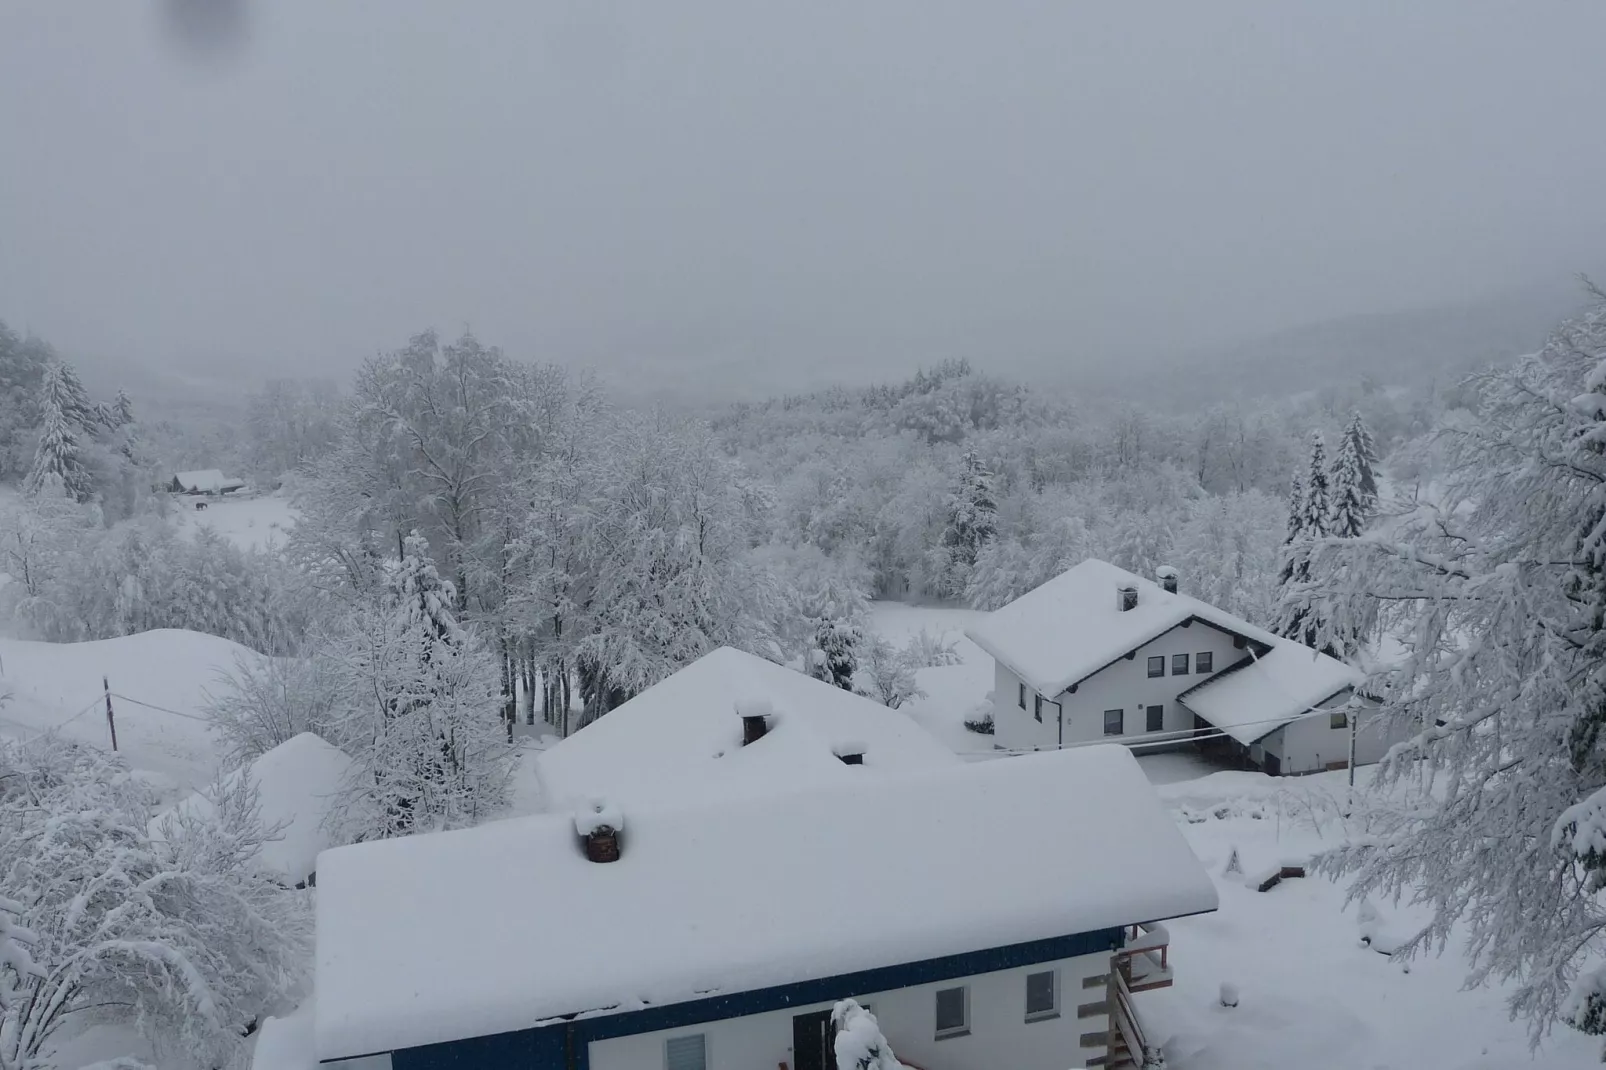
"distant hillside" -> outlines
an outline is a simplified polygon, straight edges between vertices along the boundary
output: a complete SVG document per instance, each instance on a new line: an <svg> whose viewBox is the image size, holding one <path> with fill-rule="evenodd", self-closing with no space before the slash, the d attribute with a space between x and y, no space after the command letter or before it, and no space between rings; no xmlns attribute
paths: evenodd
<svg viewBox="0 0 1606 1070"><path fill-rule="evenodd" d="M1383 384L1417 387L1450 382L1476 368L1536 350L1552 326L1584 304L1579 289L1548 288L1517 292L1474 303L1345 317L1288 329L1226 347L1132 362L1119 369L1093 370L1065 378L1074 387L1115 394L1139 394L1169 403L1201 403L1228 397L1283 396L1326 387L1352 385L1365 375Z"/></svg>

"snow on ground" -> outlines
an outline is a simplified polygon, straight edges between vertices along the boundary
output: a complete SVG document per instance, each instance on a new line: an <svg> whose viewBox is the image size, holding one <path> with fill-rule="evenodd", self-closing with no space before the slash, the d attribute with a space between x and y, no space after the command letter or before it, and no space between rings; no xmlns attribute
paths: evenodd
<svg viewBox="0 0 1606 1070"><path fill-rule="evenodd" d="M237 495L197 498L186 496L174 496L174 523L188 535L204 525L244 549L259 549L274 545L283 546L296 519L296 511L286 498L276 494L250 497ZM196 502L207 504L206 510L196 510Z"/></svg>
<svg viewBox="0 0 1606 1070"><path fill-rule="evenodd" d="M900 648L923 629L953 643L961 664L918 670L917 682L928 696L912 700L899 709L961 755L993 754L993 737L969 732L962 723L965 719L986 712L994 683L993 659L963 635L965 628L985 615L982 611L945 605L917 605L889 601L872 603L870 628Z"/></svg>
<svg viewBox="0 0 1606 1070"><path fill-rule="evenodd" d="M1138 994L1133 999L1153 1043L1161 1043L1173 1070L1465 1070L1504 1070L1528 1066L1570 1070L1599 1065L1599 1041L1559 1027L1537 1054L1530 1054L1525 1024L1508 1020L1503 987L1462 991L1467 960L1454 944L1442 955L1399 963L1361 944L1361 909L1344 906L1344 888L1320 877L1286 880L1267 893L1258 893L1239 876L1223 874L1234 847L1248 877L1286 860L1304 860L1345 834L1346 777L1341 773L1281 780L1254 773L1227 772L1158 789L1175 811L1185 836L1216 882L1222 903L1218 913L1168 922L1176 987ZM1373 903L1378 918L1365 928L1379 945L1397 940L1421 920L1404 905ZM1221 984L1236 986L1240 1005L1231 1009L1219 1006Z"/></svg>
<svg viewBox="0 0 1606 1070"><path fill-rule="evenodd" d="M254 659L261 656L226 639L183 630L164 629L107 640L68 644L0 639L0 684L11 697L0 706L0 734L23 739L54 728L67 737L105 748L111 747L101 679L110 680L120 752L134 769L146 774L169 799L207 785L219 769L216 747L205 716L206 694L221 687L220 674L234 670L237 658Z"/></svg>

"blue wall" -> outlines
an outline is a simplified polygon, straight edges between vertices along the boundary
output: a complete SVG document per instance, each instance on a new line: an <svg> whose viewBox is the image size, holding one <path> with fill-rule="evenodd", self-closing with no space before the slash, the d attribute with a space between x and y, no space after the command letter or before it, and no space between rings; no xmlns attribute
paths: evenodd
<svg viewBox="0 0 1606 1070"><path fill-rule="evenodd" d="M588 1070L588 1046L590 1041L682 1027L797 1006L802 1006L1091 954L1110 952L1122 946L1124 929L1113 928L697 1000L392 1052L394 1070Z"/></svg>

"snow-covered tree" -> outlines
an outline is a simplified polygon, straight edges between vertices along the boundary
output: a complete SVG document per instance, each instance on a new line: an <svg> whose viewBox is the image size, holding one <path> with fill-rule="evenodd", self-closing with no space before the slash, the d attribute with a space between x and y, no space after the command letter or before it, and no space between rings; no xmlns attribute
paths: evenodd
<svg viewBox="0 0 1606 1070"><path fill-rule="evenodd" d="M404 558L393 567L381 590L354 606L326 644L326 672L333 698L328 731L354 760L352 776L344 786L339 823L342 836L353 841L470 825L504 802L514 756L498 718L500 683L496 663L477 638L459 624L451 610L455 594L424 555L422 537L413 536L404 541Z"/></svg>
<svg viewBox="0 0 1606 1070"><path fill-rule="evenodd" d="M968 450L962 455L959 479L947 502L947 522L942 533L940 544L933 552L937 555L936 591L941 597L956 598L963 595L980 549L997 531L997 507L993 475L974 450Z"/></svg>
<svg viewBox="0 0 1606 1070"><path fill-rule="evenodd" d="M202 1068L224 1064L239 1047L249 1024L300 983L310 948L310 918L304 895L281 888L251 865L261 843L276 830L262 828L254 785L242 777L231 791L218 791L211 814L171 817L156 838L148 832L152 800L149 789L116 756L47 736L23 744L0 739L0 879L30 940L31 969L8 971L15 992L0 1005L0 1067L31 1070L69 1029L106 1021L136 1027L156 1048L164 1066Z"/></svg>
<svg viewBox="0 0 1606 1070"><path fill-rule="evenodd" d="M831 1018L835 1063L839 1070L903 1070L903 1065L898 1061L872 1013L852 999L838 1001L833 1007Z"/></svg>
<svg viewBox="0 0 1606 1070"><path fill-rule="evenodd" d="M859 650L864 642L864 631L857 623L845 618L822 618L816 628L813 648L810 653L810 675L845 690L853 691L853 682L859 661Z"/></svg>
<svg viewBox="0 0 1606 1070"><path fill-rule="evenodd" d="M1379 766L1378 781L1390 794L1371 816L1369 835L1324 856L1327 871L1352 876L1351 897L1402 894L1431 911L1428 923L1402 946L1406 953L1441 947L1464 925L1474 982L1515 982L1510 1008L1542 1029L1562 1015L1591 1032L1606 1027L1601 974L1577 975L1606 948L1606 912L1599 893L1606 884L1606 513L1606 296L1597 292L1590 312L1558 329L1538 354L1474 380L1480 405L1475 417L1454 420L1439 435L1446 462L1441 498L1357 539L1324 539L1312 564L1312 590L1332 615L1334 631L1370 614L1406 645L1402 661L1377 670L1368 688L1383 697L1382 722L1407 737Z"/></svg>
<svg viewBox="0 0 1606 1070"><path fill-rule="evenodd" d="M1278 618L1275 630L1280 635L1316 648L1325 623L1318 614L1318 606L1305 597L1303 589L1310 581L1310 558L1316 542L1327 535L1329 516L1328 474L1324 440L1319 429L1311 432L1309 461L1303 478L1295 477L1290 494L1290 511L1279 576L1280 582ZM1340 654L1336 641L1330 638L1326 642L1325 653Z"/></svg>
<svg viewBox="0 0 1606 1070"><path fill-rule="evenodd" d="M58 484L75 502L88 502L94 495L93 476L84 459L83 438L93 422L90 407L82 387L69 365L58 361L47 366L41 389L42 428L33 463L24 482L24 491L35 496Z"/></svg>
<svg viewBox="0 0 1606 1070"><path fill-rule="evenodd" d="M1377 491L1373 469L1372 442L1360 413L1356 411L1346 428L1332 466L1330 515L1327 526L1328 533L1341 538L1356 538L1366 529L1377 508Z"/></svg>
<svg viewBox="0 0 1606 1070"><path fill-rule="evenodd" d="M877 633L865 647L862 665L870 680L869 694L884 705L895 710L911 699L925 697L926 693L917 685L913 660L907 650L901 650Z"/></svg>

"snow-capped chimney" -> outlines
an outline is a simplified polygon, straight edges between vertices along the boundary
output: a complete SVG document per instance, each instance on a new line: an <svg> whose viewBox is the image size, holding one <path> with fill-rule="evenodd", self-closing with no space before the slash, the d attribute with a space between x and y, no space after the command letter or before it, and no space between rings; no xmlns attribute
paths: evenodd
<svg viewBox="0 0 1606 1070"><path fill-rule="evenodd" d="M866 746L862 741L843 742L834 748L834 752L841 762L847 765L863 765Z"/></svg>
<svg viewBox="0 0 1606 1070"><path fill-rule="evenodd" d="M1178 592L1179 575L1177 570L1170 566L1160 566L1156 571L1156 577L1164 591L1174 594Z"/></svg>
<svg viewBox="0 0 1606 1070"><path fill-rule="evenodd" d="M1138 591L1135 585L1123 583L1117 588L1117 601L1118 609L1123 612L1136 608L1138 601Z"/></svg>
<svg viewBox="0 0 1606 1070"><path fill-rule="evenodd" d="M588 807L578 812L575 817L576 830L582 841L586 858L593 863L612 863L620 858L620 834L623 828L622 813L601 800L594 800Z"/></svg>
<svg viewBox="0 0 1606 1070"><path fill-rule="evenodd" d="M747 746L762 738L768 732L770 719L773 714L773 707L768 700L760 698L737 701L736 710L741 719L743 728L742 746Z"/></svg>

